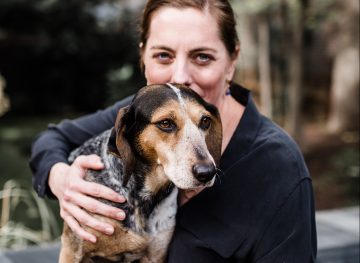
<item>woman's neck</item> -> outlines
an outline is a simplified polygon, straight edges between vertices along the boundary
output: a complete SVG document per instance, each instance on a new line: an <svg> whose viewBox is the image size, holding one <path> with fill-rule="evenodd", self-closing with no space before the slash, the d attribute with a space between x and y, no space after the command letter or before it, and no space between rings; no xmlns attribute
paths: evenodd
<svg viewBox="0 0 360 263"><path fill-rule="evenodd" d="M240 121L245 109L245 107L239 103L231 96L227 95L228 96L225 95L221 101L220 100L217 106L219 110L222 123L223 136L222 143L222 153L224 152L232 137Z"/></svg>

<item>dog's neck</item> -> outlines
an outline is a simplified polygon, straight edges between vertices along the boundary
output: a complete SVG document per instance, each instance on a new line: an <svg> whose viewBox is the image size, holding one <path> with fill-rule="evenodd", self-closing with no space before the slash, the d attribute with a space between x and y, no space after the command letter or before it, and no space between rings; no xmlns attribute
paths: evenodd
<svg viewBox="0 0 360 263"><path fill-rule="evenodd" d="M149 218L155 207L161 203L164 199L170 195L173 190L175 186L166 176L162 168L157 165L153 165L145 164L141 162L137 162L133 173L128 183L131 187L130 188L129 198L128 202L139 208L133 212L136 214L142 215L136 218ZM146 225L144 222L143 226L146 230Z"/></svg>

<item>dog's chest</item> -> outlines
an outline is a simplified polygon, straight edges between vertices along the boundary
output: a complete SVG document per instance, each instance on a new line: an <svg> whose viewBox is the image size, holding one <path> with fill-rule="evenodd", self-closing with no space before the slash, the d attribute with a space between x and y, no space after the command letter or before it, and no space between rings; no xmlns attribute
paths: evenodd
<svg viewBox="0 0 360 263"><path fill-rule="evenodd" d="M154 210L151 214L148 220L148 233L153 236L163 231L171 230L175 225L175 220L177 208L177 199L178 189L174 188L171 194L166 198L157 206L156 206Z"/></svg>

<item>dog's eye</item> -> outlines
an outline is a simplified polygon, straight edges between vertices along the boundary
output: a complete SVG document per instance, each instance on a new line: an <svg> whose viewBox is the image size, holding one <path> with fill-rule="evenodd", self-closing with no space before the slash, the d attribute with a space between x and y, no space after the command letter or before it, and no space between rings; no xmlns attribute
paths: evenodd
<svg viewBox="0 0 360 263"><path fill-rule="evenodd" d="M211 118L207 116L203 116L201 120L199 126L201 129L206 130L210 127L211 123Z"/></svg>
<svg viewBox="0 0 360 263"><path fill-rule="evenodd" d="M161 130L167 132L171 132L175 130L176 129L176 125L175 124L172 120L168 119L160 121L155 125Z"/></svg>

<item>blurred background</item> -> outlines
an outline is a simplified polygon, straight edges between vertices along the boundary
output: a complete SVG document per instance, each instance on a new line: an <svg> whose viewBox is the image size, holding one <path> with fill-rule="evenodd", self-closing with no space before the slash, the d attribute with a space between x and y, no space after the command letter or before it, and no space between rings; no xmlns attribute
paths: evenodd
<svg viewBox="0 0 360 263"><path fill-rule="evenodd" d="M31 143L49 123L56 123L65 118L73 118L105 107L136 91L146 83L139 68L138 41L137 26L145 0L0 0L0 196L1 200L0 248L20 248L59 240L61 225L56 201L38 199L32 190L31 182L32 178L28 165ZM359 206L359 0L232 0L237 15L241 49L235 80L251 90L262 113L271 118L290 133L301 147L313 179L317 211Z"/></svg>

